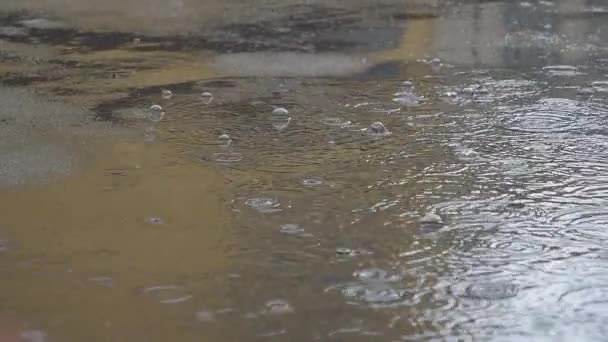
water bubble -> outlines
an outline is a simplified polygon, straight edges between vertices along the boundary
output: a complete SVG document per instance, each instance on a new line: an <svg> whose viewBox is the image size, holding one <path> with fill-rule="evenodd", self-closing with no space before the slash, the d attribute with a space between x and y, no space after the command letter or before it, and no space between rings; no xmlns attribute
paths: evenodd
<svg viewBox="0 0 608 342"><path fill-rule="evenodd" d="M273 110L272 115L289 115L289 111L284 108L280 107Z"/></svg>
<svg viewBox="0 0 608 342"><path fill-rule="evenodd" d="M294 311L293 307L286 301L281 299L276 299L274 300L269 301L265 304L265 308L264 312L268 314L279 315L291 313L295 312Z"/></svg>
<svg viewBox="0 0 608 342"><path fill-rule="evenodd" d="M408 88L412 88L414 87L414 83L412 81L408 80L407 81L403 81L401 84L402 87Z"/></svg>
<svg viewBox="0 0 608 342"><path fill-rule="evenodd" d="M295 224L284 224L280 226L280 232L285 234L292 235L301 235L305 233L305 229L300 226L301 225Z"/></svg>
<svg viewBox="0 0 608 342"><path fill-rule="evenodd" d="M167 89L163 89L161 92L161 95L163 99L170 99L173 95L172 91Z"/></svg>
<svg viewBox="0 0 608 342"><path fill-rule="evenodd" d="M482 299L491 300L504 299L513 297L517 295L519 291L519 286L508 282L489 282L487 283L478 283L470 285L465 289L463 296L468 298L475 299Z"/></svg>
<svg viewBox="0 0 608 342"><path fill-rule="evenodd" d="M157 122L163 119L165 113L163 109L160 105L152 105L149 109L146 114L146 116L150 121Z"/></svg>
<svg viewBox="0 0 608 342"><path fill-rule="evenodd" d="M457 93L452 91L447 91L449 92L445 92L444 95L444 96L449 97L456 97L458 94Z"/></svg>
<svg viewBox="0 0 608 342"><path fill-rule="evenodd" d="M289 113L286 109L282 108L277 108L275 109L274 109L271 115L271 123L274 129L278 130L280 131L285 129L289 126L291 119L291 117L289 117Z"/></svg>
<svg viewBox="0 0 608 342"><path fill-rule="evenodd" d="M218 140L219 144L223 146L227 146L231 145L232 141L231 137L227 134L221 134L218 138Z"/></svg>
<svg viewBox="0 0 608 342"><path fill-rule="evenodd" d="M370 282L395 282L399 281L403 278L396 274L390 274L386 271L382 269L378 268L368 268L370 269L365 269L353 272L353 276L361 281Z"/></svg>
<svg viewBox="0 0 608 342"><path fill-rule="evenodd" d="M435 64L439 64L441 63L441 59L439 58L433 58L431 61L431 63Z"/></svg>
<svg viewBox="0 0 608 342"><path fill-rule="evenodd" d="M474 89L471 87L466 87L461 90L462 95L463 94L468 95L470 96L474 94Z"/></svg>
<svg viewBox="0 0 608 342"><path fill-rule="evenodd" d="M443 222L442 218L438 215L434 213L428 213L418 220L422 224L442 224Z"/></svg>
<svg viewBox="0 0 608 342"><path fill-rule="evenodd" d="M390 135L392 133L386 129L383 123L378 121L371 124L367 129L367 133L371 135L380 136Z"/></svg>
<svg viewBox="0 0 608 342"><path fill-rule="evenodd" d="M209 105L213 100L213 95L209 92L203 92L201 95L201 99L204 104Z"/></svg>
<svg viewBox="0 0 608 342"><path fill-rule="evenodd" d="M270 213L277 212L282 210L280 207L280 203L277 198L263 197L257 198L250 198L244 203L251 208L256 210L262 213Z"/></svg>
<svg viewBox="0 0 608 342"><path fill-rule="evenodd" d="M352 249L344 247L340 247L335 249L337 250L335 251L337 255L346 256L353 256L357 253Z"/></svg>

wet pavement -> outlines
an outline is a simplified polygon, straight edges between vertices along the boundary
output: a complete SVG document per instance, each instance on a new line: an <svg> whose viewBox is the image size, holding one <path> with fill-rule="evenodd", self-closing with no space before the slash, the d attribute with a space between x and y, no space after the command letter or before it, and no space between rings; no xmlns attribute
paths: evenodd
<svg viewBox="0 0 608 342"><path fill-rule="evenodd" d="M607 182L608 158L608 4L600 0L560 1L261 1L127 0L106 2L47 0L0 3L0 273L0 340L14 341L572 341L603 341L608 324Z"/></svg>

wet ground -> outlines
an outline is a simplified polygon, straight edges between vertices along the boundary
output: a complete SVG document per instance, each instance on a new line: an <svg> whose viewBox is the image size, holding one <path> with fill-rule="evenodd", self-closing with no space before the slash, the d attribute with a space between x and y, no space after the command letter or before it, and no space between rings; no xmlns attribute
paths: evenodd
<svg viewBox="0 0 608 342"><path fill-rule="evenodd" d="M0 8L0 341L603 341L608 331L608 177L608 3L599 0L507 1L255 1L133 0L111 1L73 0L7 1Z"/></svg>

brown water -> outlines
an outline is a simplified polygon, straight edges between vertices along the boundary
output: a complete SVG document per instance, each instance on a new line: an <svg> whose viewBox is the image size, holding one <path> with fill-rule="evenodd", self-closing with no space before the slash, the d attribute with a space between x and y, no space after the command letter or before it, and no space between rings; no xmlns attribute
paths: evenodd
<svg viewBox="0 0 608 342"><path fill-rule="evenodd" d="M608 47L608 5L602 1L459 2L306 2L108 1L92 12L90 1L44 1L2 3L0 65L0 154L0 341L453 341L602 341L608 321L607 189ZM367 127L380 120L390 133L376 134ZM165 114L159 121L149 108L157 103Z"/></svg>

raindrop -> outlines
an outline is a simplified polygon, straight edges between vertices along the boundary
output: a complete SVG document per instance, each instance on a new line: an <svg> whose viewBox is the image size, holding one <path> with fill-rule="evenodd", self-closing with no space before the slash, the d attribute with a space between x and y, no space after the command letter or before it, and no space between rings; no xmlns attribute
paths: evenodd
<svg viewBox="0 0 608 342"><path fill-rule="evenodd" d="M157 122L163 119L165 113L163 109L160 105L152 105L149 109L146 114L147 114L146 117L150 120L154 122Z"/></svg>
<svg viewBox="0 0 608 342"><path fill-rule="evenodd" d="M209 105L213 100L213 95L209 92L203 92L201 95L201 100L202 100L204 104Z"/></svg>
<svg viewBox="0 0 608 342"><path fill-rule="evenodd" d="M163 89L161 92L161 95L163 99L170 99L173 95L172 91L167 89Z"/></svg>

